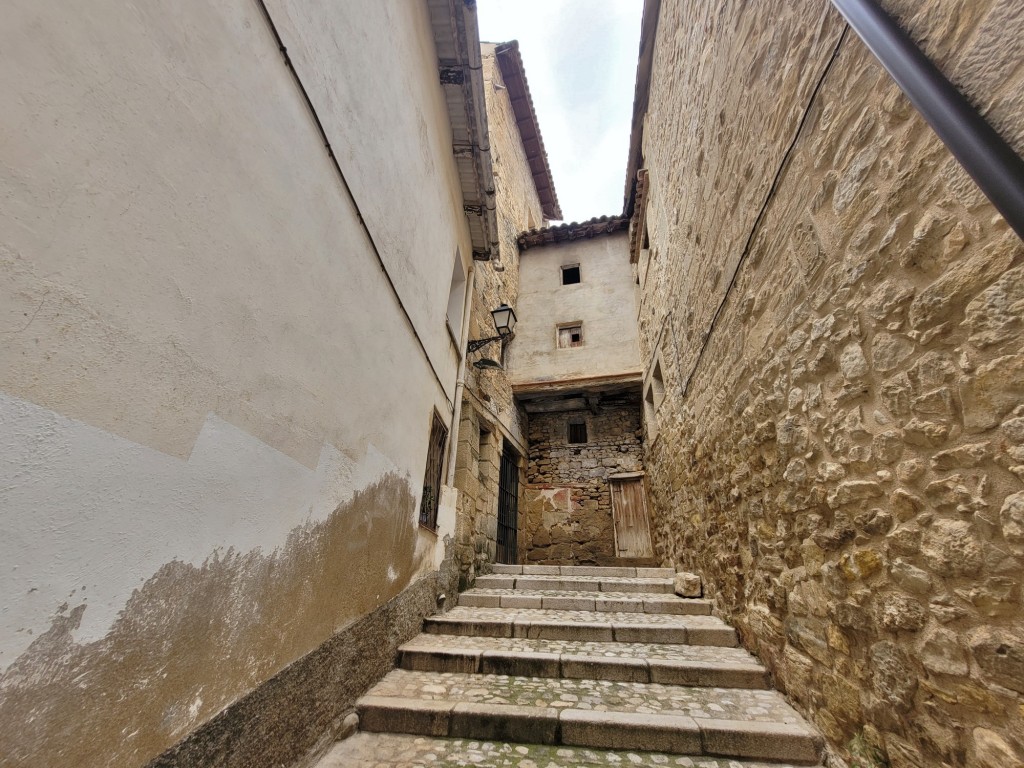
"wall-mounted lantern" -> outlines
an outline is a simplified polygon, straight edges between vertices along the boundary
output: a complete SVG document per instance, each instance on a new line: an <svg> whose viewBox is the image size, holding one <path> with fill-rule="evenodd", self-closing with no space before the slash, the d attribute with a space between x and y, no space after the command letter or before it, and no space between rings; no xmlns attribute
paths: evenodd
<svg viewBox="0 0 1024 768"><path fill-rule="evenodd" d="M517 320L514 310L505 303L491 311L493 322L498 335L476 340L470 340L467 345L467 353L474 352L493 342L505 339L513 333Z"/></svg>

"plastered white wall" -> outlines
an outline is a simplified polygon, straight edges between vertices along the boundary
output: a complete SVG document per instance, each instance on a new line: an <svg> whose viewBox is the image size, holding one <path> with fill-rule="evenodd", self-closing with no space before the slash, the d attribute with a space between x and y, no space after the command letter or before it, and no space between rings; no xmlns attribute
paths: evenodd
<svg viewBox="0 0 1024 768"><path fill-rule="evenodd" d="M367 4L269 4L323 119L350 184L441 381L437 381L392 293L256 3L241 0L212 4L190 0L170 6L99 1L79 6L48 0L16 0L6 6L0 36L5 65L0 70L0 393L0 604L0 669L9 665L65 604L87 606L75 639L84 642L103 636L133 590L167 562L201 563L222 550L273 552L298 528L316 522L386 471L421 484L432 410L449 420L458 358L443 326L453 257L471 250L451 154L449 129L425 4L397 0Z"/></svg>
<svg viewBox="0 0 1024 768"><path fill-rule="evenodd" d="M508 368L514 387L534 383L639 373L640 369L635 313L635 297L626 233L617 233L578 241L528 249L520 255L520 290L516 309L518 321L515 338L508 346ZM557 348L557 326L578 321L583 323L584 346L572 348ZM562 286L560 267L580 264L581 283Z"/></svg>

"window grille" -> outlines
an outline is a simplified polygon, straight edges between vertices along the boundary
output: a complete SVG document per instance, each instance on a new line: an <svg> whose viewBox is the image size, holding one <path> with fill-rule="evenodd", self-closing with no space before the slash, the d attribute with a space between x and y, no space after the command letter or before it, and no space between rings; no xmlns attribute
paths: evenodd
<svg viewBox="0 0 1024 768"><path fill-rule="evenodd" d="M421 502L419 521L421 525L432 530L436 529L442 475L444 452L447 435L447 429L435 411L431 429Z"/></svg>

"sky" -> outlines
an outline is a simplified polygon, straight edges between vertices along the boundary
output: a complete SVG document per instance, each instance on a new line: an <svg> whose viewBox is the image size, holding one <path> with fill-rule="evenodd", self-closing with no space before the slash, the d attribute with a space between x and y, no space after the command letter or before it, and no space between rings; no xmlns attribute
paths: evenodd
<svg viewBox="0 0 1024 768"><path fill-rule="evenodd" d="M519 41L519 46L563 216L565 221L581 221L600 215L619 215L622 210L643 0L478 0L477 7L481 41L492 42Z"/></svg>

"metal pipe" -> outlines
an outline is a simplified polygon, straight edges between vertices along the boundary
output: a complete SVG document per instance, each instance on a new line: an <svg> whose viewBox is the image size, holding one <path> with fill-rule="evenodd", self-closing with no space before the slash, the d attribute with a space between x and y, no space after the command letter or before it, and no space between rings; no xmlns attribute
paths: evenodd
<svg viewBox="0 0 1024 768"><path fill-rule="evenodd" d="M893 78L909 99L1020 238L1024 241L1024 162L923 52L894 19L873 0L832 0L833 4Z"/></svg>

